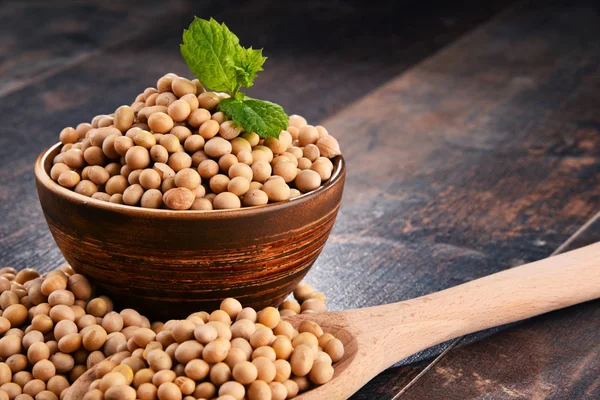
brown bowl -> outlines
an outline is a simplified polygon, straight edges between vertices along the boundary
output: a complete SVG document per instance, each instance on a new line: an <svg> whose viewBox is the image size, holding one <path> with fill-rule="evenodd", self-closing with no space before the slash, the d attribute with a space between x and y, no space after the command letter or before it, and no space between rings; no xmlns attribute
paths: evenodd
<svg viewBox="0 0 600 400"><path fill-rule="evenodd" d="M333 226L341 200L345 175L345 163L341 156L334 158L334 174L321 188L292 200L261 206L230 210L198 211L179 211L149 209L109 203L78 194L55 183L49 176L52 160L60 150L59 143L42 152L35 163L35 175L39 199L50 230L65 258L77 272L90 277L102 292L108 295L121 307L133 307L153 318L179 318L196 311L216 309L223 298L236 297L245 305L259 308L280 303L304 277L322 250Z"/></svg>

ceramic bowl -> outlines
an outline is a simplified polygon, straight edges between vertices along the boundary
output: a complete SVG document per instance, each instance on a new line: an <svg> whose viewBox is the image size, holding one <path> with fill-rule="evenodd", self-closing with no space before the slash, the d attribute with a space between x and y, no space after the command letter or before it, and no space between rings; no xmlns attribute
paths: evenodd
<svg viewBox="0 0 600 400"><path fill-rule="evenodd" d="M180 318L200 310L216 309L222 299L234 296L245 305L259 308L279 305L306 274L322 250L334 224L341 200L345 175L345 163L341 156L335 157L332 177L320 188L292 200L261 206L230 210L196 211L174 211L163 209L150 209L110 203L78 194L55 183L49 176L52 160L60 150L59 143L42 152L35 163L35 175L39 199L50 230L65 259L77 272L85 275L95 282L100 292L107 294L121 307L132 307L152 318Z"/></svg>

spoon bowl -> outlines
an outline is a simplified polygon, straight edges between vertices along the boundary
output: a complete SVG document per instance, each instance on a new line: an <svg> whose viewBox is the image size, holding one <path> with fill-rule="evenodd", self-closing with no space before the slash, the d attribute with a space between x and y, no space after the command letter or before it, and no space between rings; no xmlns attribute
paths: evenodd
<svg viewBox="0 0 600 400"><path fill-rule="evenodd" d="M296 400L339 400L348 398L379 373L399 361L417 352L456 337L531 317L600 297L600 242L573 251L504 271L438 292L410 300L379 306L346 311L299 315L285 318L297 328L301 321L310 320L318 323L324 331L332 334L344 344L344 357L334 365L334 375L331 381L299 395ZM79 400L93 381L94 367L76 381L65 396L65 400Z"/></svg>

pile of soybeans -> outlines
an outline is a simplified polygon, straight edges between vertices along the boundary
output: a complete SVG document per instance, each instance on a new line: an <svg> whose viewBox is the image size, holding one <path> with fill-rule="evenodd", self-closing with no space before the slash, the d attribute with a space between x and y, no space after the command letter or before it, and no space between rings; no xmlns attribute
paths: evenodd
<svg viewBox="0 0 600 400"><path fill-rule="evenodd" d="M106 296L94 296L93 287L83 275L76 274L68 264L43 276L31 268L17 272L11 268L0 269L0 400L52 400L63 398L71 384L86 371L96 365L95 378L84 400L178 400L207 399L230 400L278 400L289 399L314 386L323 384L332 379L334 363L342 358L345 351L341 341L326 333L314 322L302 321L297 330L280 316L326 311L325 296L307 284L300 284L294 291L295 300L287 300L278 309L271 307L258 311L241 305L235 298L224 299L219 309L210 313L202 311L190 315L187 319L153 323L133 309L114 311L112 301Z"/></svg>
<svg viewBox="0 0 600 400"><path fill-rule="evenodd" d="M155 88L149 87L139 94L131 105L120 106L112 114L95 116L91 122L65 128L60 132L61 151L53 160L51 178L62 186L83 195L110 202L148 208L166 208L176 210L197 210L232 209L288 200L317 189L331 177L334 168L331 159L341 154L338 142L323 126L310 126L302 116L290 115L288 130L281 131L279 138L269 137L263 139L253 132L245 132L217 108L220 101L230 95L205 90L197 79L192 81L170 73L159 79Z"/></svg>

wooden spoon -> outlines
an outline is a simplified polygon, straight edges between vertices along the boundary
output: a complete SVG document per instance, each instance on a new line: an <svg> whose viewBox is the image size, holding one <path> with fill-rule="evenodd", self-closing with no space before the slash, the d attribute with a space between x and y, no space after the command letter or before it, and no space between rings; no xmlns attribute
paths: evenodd
<svg viewBox="0 0 600 400"><path fill-rule="evenodd" d="M298 396L297 400L335 400L348 398L372 378L395 363L417 352L453 338L485 329L513 322L600 297L600 242L570 252L507 270L445 290L410 300L379 306L331 313L301 315L287 319L297 326L302 320L309 319L319 323L325 331L333 334L345 344L345 355L335 366L335 374L330 382ZM89 371L74 383L65 399L70 400L80 399L93 379Z"/></svg>

